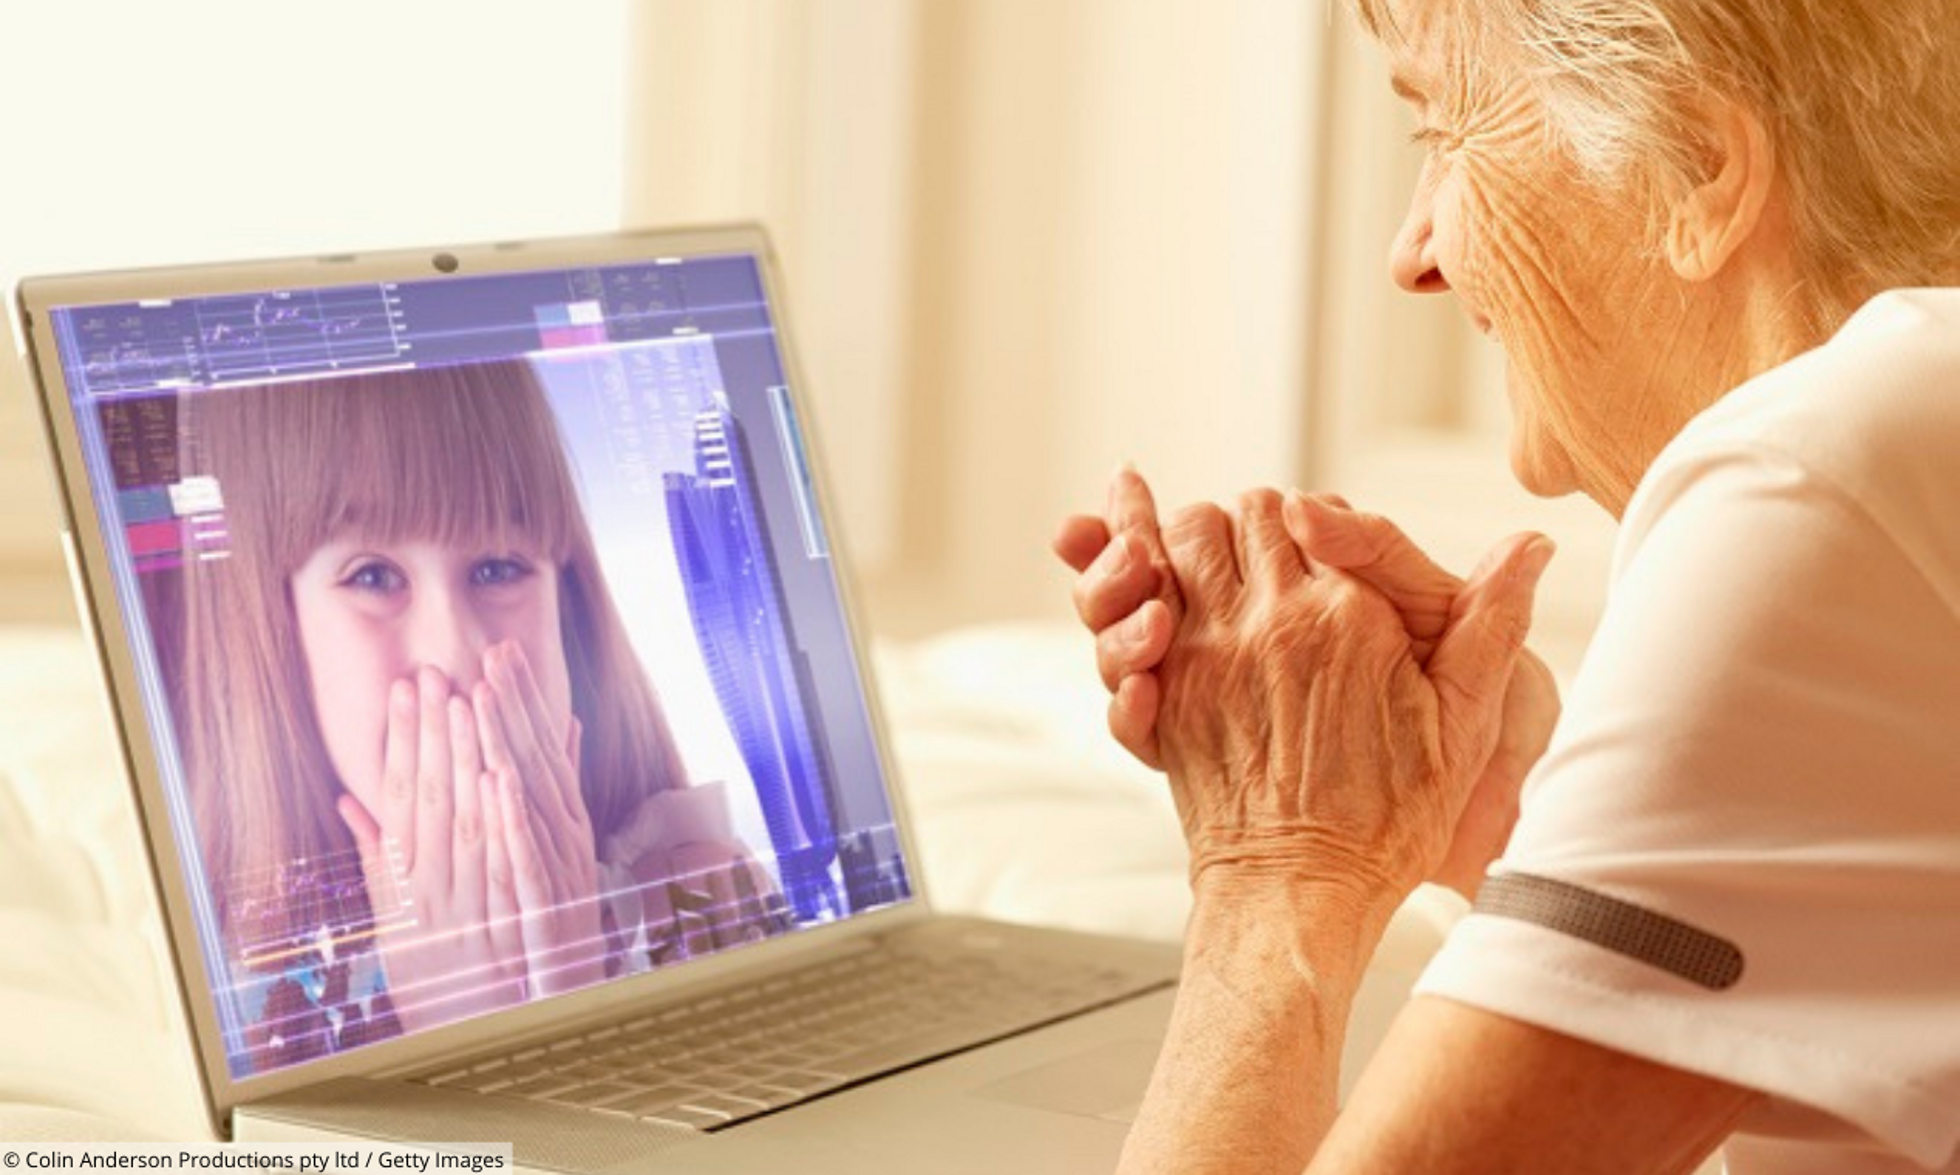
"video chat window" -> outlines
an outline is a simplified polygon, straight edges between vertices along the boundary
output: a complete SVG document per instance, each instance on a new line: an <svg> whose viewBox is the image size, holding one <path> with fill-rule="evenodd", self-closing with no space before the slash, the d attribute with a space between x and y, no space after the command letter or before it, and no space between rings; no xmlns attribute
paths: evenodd
<svg viewBox="0 0 1960 1175"><path fill-rule="evenodd" d="M110 495L130 599L144 622L158 746L172 748L210 960L237 1075L264 1071L848 916L910 896L791 412L752 261L713 270L690 291L676 272L593 272L474 279L506 289L414 288L70 310L60 332L72 388L91 420L98 492ZM194 348L170 343L185 306Z"/></svg>

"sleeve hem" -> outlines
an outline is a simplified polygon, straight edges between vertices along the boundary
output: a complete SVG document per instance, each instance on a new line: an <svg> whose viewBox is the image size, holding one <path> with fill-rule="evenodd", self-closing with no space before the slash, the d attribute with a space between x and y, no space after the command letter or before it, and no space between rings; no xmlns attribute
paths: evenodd
<svg viewBox="0 0 1960 1175"><path fill-rule="evenodd" d="M1954 1153L1956 1130L1947 1120L1947 1105L1929 1089L1874 1067L1868 1058L1845 1055L1812 1042L1777 1038L1690 1005L1689 999L1721 1000L1698 992L1678 998L1658 991L1629 990L1545 961L1547 932L1474 913L1459 926L1416 985L1415 994L1437 996L1661 1064L1731 1082L1813 1108L1851 1124L1921 1165L1937 1170ZM1561 954L1572 954L1561 941Z"/></svg>

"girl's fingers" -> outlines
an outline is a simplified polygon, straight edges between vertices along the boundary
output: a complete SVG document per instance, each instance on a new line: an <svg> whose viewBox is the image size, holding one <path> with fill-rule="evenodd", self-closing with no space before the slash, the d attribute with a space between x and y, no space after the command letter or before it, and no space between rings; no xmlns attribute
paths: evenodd
<svg viewBox="0 0 1960 1175"><path fill-rule="evenodd" d="M524 955L532 972L535 991L539 981L549 984L548 972L559 962L551 922L557 911L548 865L533 830L532 806L509 774L496 773L495 780L505 831L504 841L509 853L519 914L518 923L524 944Z"/></svg>
<svg viewBox="0 0 1960 1175"><path fill-rule="evenodd" d="M533 819L540 822L543 832L542 847L561 867L590 855L590 837L564 802L564 787L557 780L558 771L570 773L559 750L563 740L552 736L548 742L533 724L523 702L511 661L514 655L521 658L514 643L505 642L485 652L485 683L479 687L484 702L481 715L501 733L503 749L523 787Z"/></svg>
<svg viewBox="0 0 1960 1175"><path fill-rule="evenodd" d="M336 805L337 813L355 840L356 846L364 861L380 849L381 833L371 814L350 794L343 793L338 799Z"/></svg>
<svg viewBox="0 0 1960 1175"><path fill-rule="evenodd" d="M580 828L586 827L587 818L576 775L571 769L571 759L547 753L547 748L566 747L571 735L569 728L561 735L520 645L507 643L504 661L517 697L558 792L564 813Z"/></svg>
<svg viewBox="0 0 1960 1175"><path fill-rule="evenodd" d="M529 771L542 762L544 746L557 744L559 740L552 739L541 741L534 729L524 706L511 661L514 647L508 643L491 647L485 654L486 675L497 714L501 717L507 746L520 770Z"/></svg>
<svg viewBox="0 0 1960 1175"><path fill-rule="evenodd" d="M506 775L516 783L531 802L526 805L532 821L544 821L540 850L545 854L550 877L555 879L570 849L570 836L558 836L557 822L547 819L535 793L555 791L548 786L536 787L531 782L539 769L534 756L528 758L514 744L515 740L497 689L487 681L478 683L473 692L473 702L487 766L499 775Z"/></svg>
<svg viewBox="0 0 1960 1175"><path fill-rule="evenodd" d="M503 821L504 843L510 857L513 887L520 911L527 918L551 913L553 898L547 865L533 832L528 800L522 793L515 779L506 773L496 772L493 776Z"/></svg>
<svg viewBox="0 0 1960 1175"><path fill-rule="evenodd" d="M450 692L449 680L438 669L426 666L417 673L418 721L416 780L417 799L415 851L416 873L426 879L428 893L447 895L451 890L454 781L451 770L447 703Z"/></svg>
<svg viewBox="0 0 1960 1175"><path fill-rule="evenodd" d="M484 851L486 930L499 959L522 961L523 946L513 867L506 841L505 824L495 776L486 770L480 774L475 782L479 797L479 809L484 819Z"/></svg>
<svg viewBox="0 0 1960 1175"><path fill-rule="evenodd" d="M365 807L350 794L343 794L337 799L336 812L354 839L368 893L371 915L377 923L394 913L401 903L388 863L381 830Z"/></svg>
<svg viewBox="0 0 1960 1175"><path fill-rule="evenodd" d="M517 771L517 765L513 751L499 715L495 692L485 680L476 684L472 691L471 700L486 768L495 771Z"/></svg>
<svg viewBox="0 0 1960 1175"><path fill-rule="evenodd" d="M412 869L415 861L415 814L418 729L415 685L412 679L403 678L393 682L390 687L383 753L383 778L379 829L384 836L395 841L402 855L404 869Z"/></svg>
<svg viewBox="0 0 1960 1175"><path fill-rule="evenodd" d="M499 776L506 776L522 785L528 778L526 764L520 759L496 689L486 680L478 683L473 690L472 700L486 767ZM553 858L559 853L557 842L549 837L547 828L547 838L540 848ZM536 806L534 802L526 808L536 817ZM486 669L490 658L486 655Z"/></svg>
<svg viewBox="0 0 1960 1175"><path fill-rule="evenodd" d="M470 706L454 695L446 700L453 795L453 831L451 847L451 901L459 919L466 925L480 925L488 915L485 882L485 826L479 781L482 773L476 729Z"/></svg>

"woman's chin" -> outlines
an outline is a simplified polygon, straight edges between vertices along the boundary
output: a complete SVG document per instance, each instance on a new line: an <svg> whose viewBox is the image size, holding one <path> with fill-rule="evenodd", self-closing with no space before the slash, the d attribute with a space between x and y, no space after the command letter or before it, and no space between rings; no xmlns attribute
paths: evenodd
<svg viewBox="0 0 1960 1175"><path fill-rule="evenodd" d="M1559 497L1576 489L1570 466L1562 451L1538 424L1537 399L1517 365L1507 356L1504 371L1504 388L1510 412L1508 448L1509 463L1515 480L1528 492L1539 497Z"/></svg>
<svg viewBox="0 0 1960 1175"><path fill-rule="evenodd" d="M1548 451L1547 442L1522 424L1514 422L1510 435L1509 450L1509 463L1515 479L1528 493L1541 498L1556 498L1575 492L1579 487L1569 462L1554 450Z"/></svg>

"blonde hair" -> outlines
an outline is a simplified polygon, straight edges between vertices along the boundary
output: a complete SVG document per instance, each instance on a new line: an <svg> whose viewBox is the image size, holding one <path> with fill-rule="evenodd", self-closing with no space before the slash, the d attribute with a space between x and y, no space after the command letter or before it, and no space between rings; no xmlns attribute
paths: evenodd
<svg viewBox="0 0 1960 1175"><path fill-rule="evenodd" d="M1599 183L1640 200L1657 228L1671 199L1705 179L1705 147L1697 128L1695 105L1711 96L1742 103L1765 123L1789 195L1799 267L1814 328L1830 330L1873 293L1896 286L1960 284L1960 187L1953 162L1960 157L1960 0L1481 0L1456 7L1489 39L1518 47L1521 65L1536 83L1554 132L1573 160ZM1377 36L1395 35L1390 0L1355 0L1363 24Z"/></svg>
<svg viewBox="0 0 1960 1175"><path fill-rule="evenodd" d="M234 950L248 928L252 942L296 944L322 927L355 925L368 914L364 886L332 886L302 875L332 860L351 861L354 843L334 809L341 787L322 740L290 595L289 577L325 540L349 527L383 542L414 540L499 547L523 545L546 554L558 567L560 620L575 712L583 725L581 787L598 838L624 824L645 795L687 782L666 721L606 587L554 418L528 362L512 360L191 393L180 399L181 475L215 477L223 500L231 554L223 560L187 562L175 673L187 784L214 904ZM240 894L256 895L252 910L242 908Z"/></svg>

